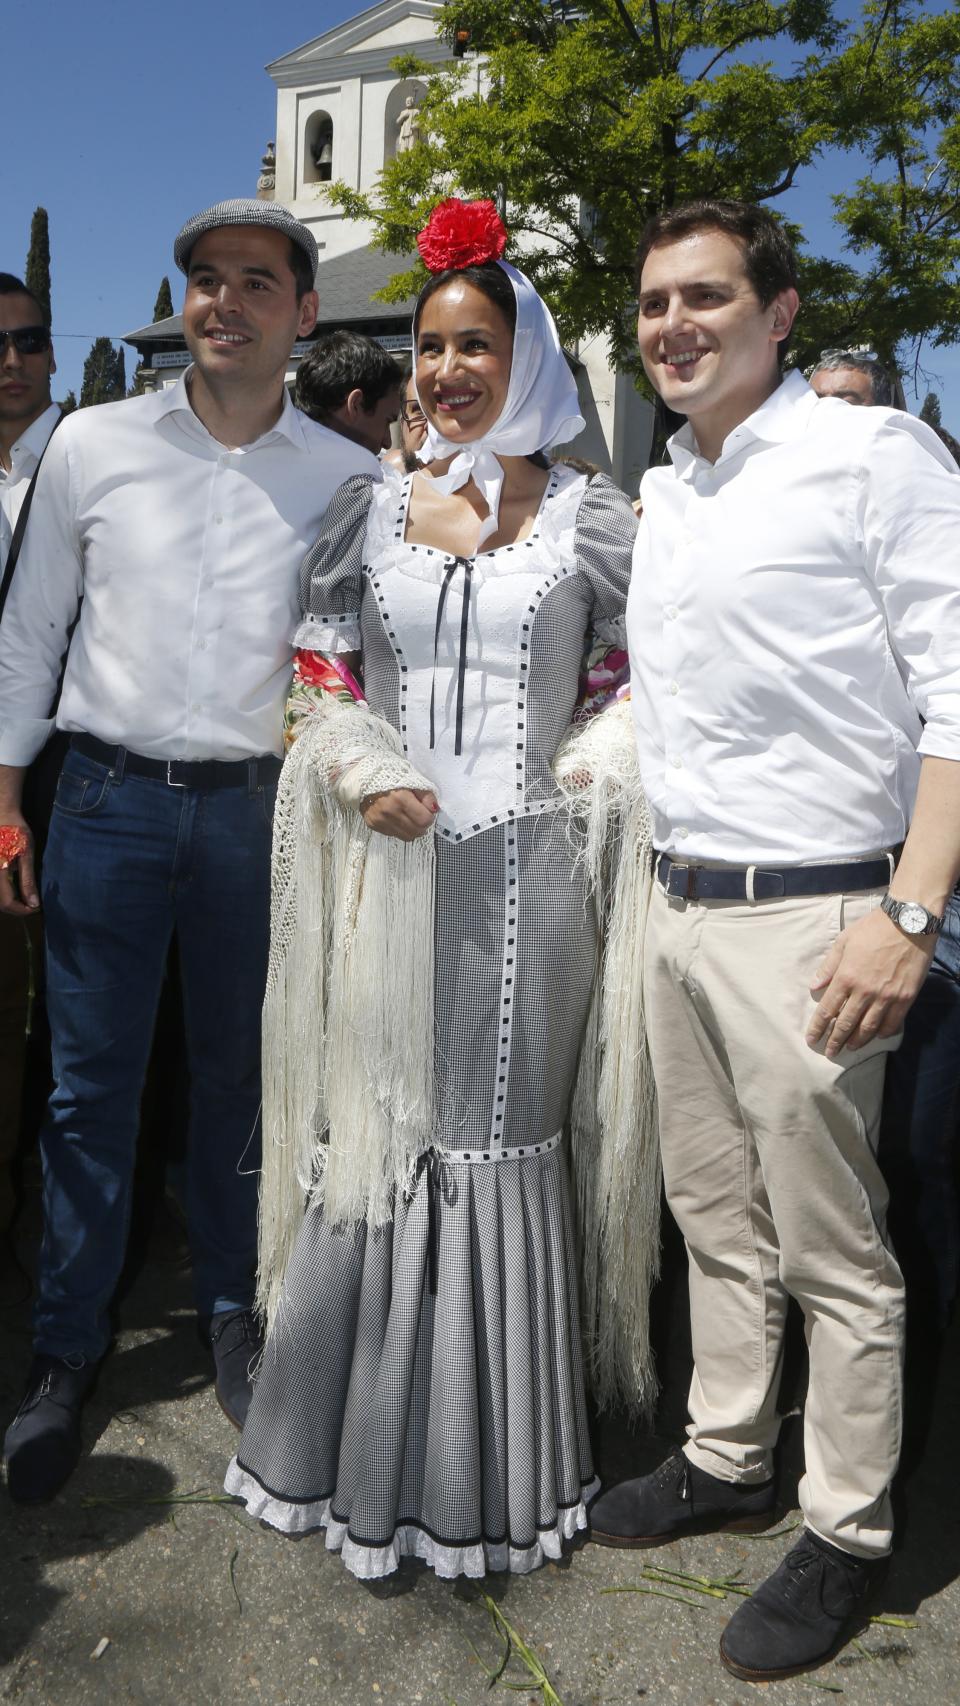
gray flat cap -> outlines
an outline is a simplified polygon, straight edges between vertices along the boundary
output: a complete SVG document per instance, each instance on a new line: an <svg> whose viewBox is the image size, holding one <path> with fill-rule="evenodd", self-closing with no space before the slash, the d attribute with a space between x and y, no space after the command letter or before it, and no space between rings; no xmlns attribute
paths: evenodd
<svg viewBox="0 0 960 1706"><path fill-rule="evenodd" d="M175 263L186 274L190 253L197 240L207 232L221 227L249 225L279 231L292 240L308 256L314 276L318 265L318 251L316 241L308 228L293 217L287 209L278 203L252 199L234 199L219 203L189 219L176 237L173 250Z"/></svg>

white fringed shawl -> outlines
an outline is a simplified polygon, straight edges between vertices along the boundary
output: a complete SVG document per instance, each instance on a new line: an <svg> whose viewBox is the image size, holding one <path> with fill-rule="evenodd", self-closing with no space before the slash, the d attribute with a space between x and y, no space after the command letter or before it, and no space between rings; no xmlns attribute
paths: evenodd
<svg viewBox="0 0 960 1706"><path fill-rule="evenodd" d="M285 763L279 784L274 829L271 950L263 1020L263 1127L258 1306L272 1325L306 1201L322 1199L326 1214L339 1223L363 1219L376 1226L391 1219L395 1192L410 1189L420 1155L434 1143L433 974L434 836L407 843L370 832L356 810L338 799L336 779L348 769L352 797L393 787L429 788L404 758L398 734L368 709L328 699L307 719ZM648 1333L648 1297L658 1267L660 1174L654 1090L642 1022L641 951L650 879L650 833L627 704L619 704L567 732L554 771L579 827L577 841L596 899L604 941L571 1110L572 1162L582 1245L584 1328L589 1366L597 1399L648 1410L656 1390Z"/></svg>

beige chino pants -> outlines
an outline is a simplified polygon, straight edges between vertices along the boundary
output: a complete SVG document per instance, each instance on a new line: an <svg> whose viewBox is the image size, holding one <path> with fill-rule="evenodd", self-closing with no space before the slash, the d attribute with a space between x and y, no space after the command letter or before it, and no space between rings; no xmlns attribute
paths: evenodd
<svg viewBox="0 0 960 1706"><path fill-rule="evenodd" d="M777 1401L788 1296L802 1307L810 1362L800 1501L806 1524L821 1537L859 1556L883 1555L891 1545L890 1487L900 1446L904 1315L902 1278L885 1233L886 1189L875 1158L886 1055L900 1039L881 1040L832 1062L803 1040L814 1004L808 988L820 961L840 931L878 905L883 892L730 903L671 900L655 885L644 947L648 1032L661 1106L663 1166L669 1204L688 1245L694 1371L689 1400L688 1458L713 1475L733 1481L761 1481L770 1475L779 1422Z"/></svg>

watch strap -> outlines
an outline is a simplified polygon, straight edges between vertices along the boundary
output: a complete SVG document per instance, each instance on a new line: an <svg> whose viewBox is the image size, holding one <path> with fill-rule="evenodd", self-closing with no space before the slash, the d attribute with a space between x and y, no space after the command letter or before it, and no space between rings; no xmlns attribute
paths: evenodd
<svg viewBox="0 0 960 1706"><path fill-rule="evenodd" d="M944 918L933 913L921 903L907 899L903 900L894 899L887 893L881 901L881 910L899 926L902 909L909 907L916 908L924 913L926 922L920 931L905 931L905 934L917 937L941 934L944 923Z"/></svg>

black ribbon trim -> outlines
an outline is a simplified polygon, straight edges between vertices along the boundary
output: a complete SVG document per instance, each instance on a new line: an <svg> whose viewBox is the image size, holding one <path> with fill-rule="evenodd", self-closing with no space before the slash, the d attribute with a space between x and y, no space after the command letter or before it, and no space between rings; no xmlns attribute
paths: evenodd
<svg viewBox="0 0 960 1706"><path fill-rule="evenodd" d="M454 576L459 566L464 569L464 581L460 627L457 681L455 740L455 755L459 756L462 752L463 715L470 604L471 600L473 559L457 556L445 568L437 606L433 667L430 702L430 750L435 748L435 693L440 633L447 596Z"/></svg>

